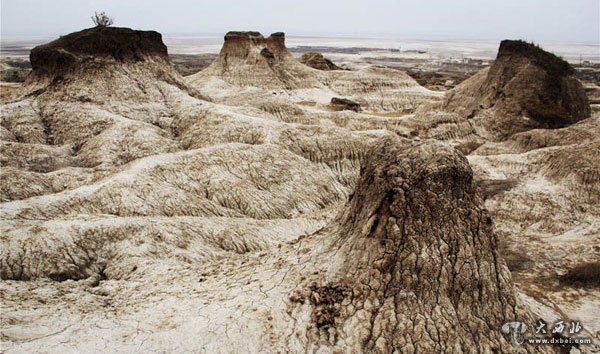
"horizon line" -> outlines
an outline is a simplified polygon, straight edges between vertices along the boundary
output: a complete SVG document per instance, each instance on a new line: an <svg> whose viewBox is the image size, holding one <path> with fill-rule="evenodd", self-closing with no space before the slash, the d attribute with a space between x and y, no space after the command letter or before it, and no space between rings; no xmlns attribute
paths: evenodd
<svg viewBox="0 0 600 354"><path fill-rule="evenodd" d="M533 39L522 36L506 36L502 37L494 36L465 36L450 34L410 34L388 33L360 33L328 32L284 31L286 37L301 38L329 38L352 39L407 39L427 41L434 41L438 40L447 41L451 40L460 41L501 41L506 39L519 40L524 40L536 43L553 43L576 44L588 45L600 47L600 42L592 40L542 39ZM218 38L233 30L221 31L168 31L162 32L154 30L160 33L163 37L167 38L188 37L201 36ZM46 38L63 36L73 32L68 33L64 32L32 33L5 33L0 30L0 42L4 42L4 37ZM269 35L270 31L263 33L259 31L262 35ZM137 30L152 31L151 29L139 29Z"/></svg>

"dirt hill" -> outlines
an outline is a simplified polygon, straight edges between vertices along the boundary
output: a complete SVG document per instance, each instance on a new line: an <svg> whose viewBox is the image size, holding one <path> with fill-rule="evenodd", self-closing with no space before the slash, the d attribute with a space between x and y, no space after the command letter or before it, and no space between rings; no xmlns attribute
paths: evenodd
<svg viewBox="0 0 600 354"><path fill-rule="evenodd" d="M336 65L330 60L324 57L321 53L315 52L307 52L303 53L299 60L302 63L313 68L320 70L340 70L341 68Z"/></svg>
<svg viewBox="0 0 600 354"><path fill-rule="evenodd" d="M458 86L447 94L443 108L450 112L455 112L464 117L476 120L477 116L487 115L486 111L492 111L494 118L487 119L482 118L481 123L489 132L500 138L505 138L515 133L536 128L556 128L563 127L589 117L591 110L583 86L575 77L573 68L564 60L551 53L547 52L533 44L522 41L504 40L500 45L496 59L493 65Z"/></svg>

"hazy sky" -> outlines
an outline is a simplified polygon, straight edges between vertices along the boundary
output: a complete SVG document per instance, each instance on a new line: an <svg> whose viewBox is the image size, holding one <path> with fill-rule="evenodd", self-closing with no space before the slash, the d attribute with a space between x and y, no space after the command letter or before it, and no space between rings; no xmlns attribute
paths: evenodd
<svg viewBox="0 0 600 354"><path fill-rule="evenodd" d="M283 31L291 34L365 36L387 35L391 36L475 38L488 39L517 38L540 41L564 41L600 43L600 0L498 0L492 1L470 0L345 0L286 0L264 1L224 0L205 1L161 0L1 0L1 30L4 35L48 35L64 34L93 25L90 18L95 10L104 10L115 17L117 26L157 30L165 34L221 33L230 30L258 30L264 33Z"/></svg>

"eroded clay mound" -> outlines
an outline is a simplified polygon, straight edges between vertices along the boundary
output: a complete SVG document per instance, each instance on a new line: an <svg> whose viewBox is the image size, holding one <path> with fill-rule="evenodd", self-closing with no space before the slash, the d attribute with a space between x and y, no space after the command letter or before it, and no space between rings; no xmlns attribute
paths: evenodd
<svg viewBox="0 0 600 354"><path fill-rule="evenodd" d="M590 116L590 107L583 87L574 75L574 70L566 61L532 44L523 41L503 40L500 45L497 57L493 65L450 91L446 97L444 109L467 118L476 118L480 115L485 115L487 110L493 110L494 118L482 118L484 126L496 136L503 138L517 132L538 128L558 128L574 123Z"/></svg>
<svg viewBox="0 0 600 354"><path fill-rule="evenodd" d="M324 57L321 53L315 52L306 52L300 57L299 61L304 64L315 69L327 71L330 70L340 70L341 68L336 65L330 60Z"/></svg>
<svg viewBox="0 0 600 354"><path fill-rule="evenodd" d="M285 34L281 32L276 32L265 38L261 33L252 31L244 32L233 31L226 34L224 40L224 44L218 57L209 67L199 73L192 76L192 82L200 83L211 77L218 77L231 84L242 86L254 86L266 88L283 88L290 89L320 86L310 69L298 62L285 47Z"/></svg>
<svg viewBox="0 0 600 354"><path fill-rule="evenodd" d="M256 47L261 47L260 55L267 59L281 59L285 56L290 56L290 54L285 46L285 34L282 32L277 32L272 34L266 38L258 32L252 31L229 31L224 38L224 43L221 54L231 59L248 59L252 50Z"/></svg>
<svg viewBox="0 0 600 354"><path fill-rule="evenodd" d="M314 281L293 295L292 301L308 304L312 309L309 328L310 351L319 352L319 348L330 346L343 352L409 353L460 352L497 352L511 351L510 345L497 330L507 321L527 316L517 308L509 272L497 254L496 240L491 227L492 223L473 187L471 167L465 157L451 147L435 141L415 142L390 137L373 149L361 169L361 178L350 200L335 222L323 233L330 233L329 275L320 282Z"/></svg>
<svg viewBox="0 0 600 354"><path fill-rule="evenodd" d="M172 92L181 96L194 95L195 91L188 87L169 62L166 48L159 33L151 31L136 31L125 28L93 28L70 34L35 48L31 51L32 72L14 100L4 105L0 124L4 133L1 148L4 157L0 162L3 167L11 166L21 169L23 173L2 170L0 177L10 185L23 186L2 191L2 200L11 200L56 192L83 184L95 173L94 179L100 178L99 165L120 165L151 154L179 150L178 143L172 139L175 110L168 101ZM30 175L30 171L46 174ZM70 168L69 174L60 170Z"/></svg>
<svg viewBox="0 0 600 354"><path fill-rule="evenodd" d="M243 111L207 102L177 74L160 48L164 47L159 37L150 45L144 45L146 33L125 29L110 31L92 29L68 35L37 49L46 52L46 57L39 53L33 55L46 59L45 66L39 65L36 69L49 71L46 77L35 72L23 89L21 98L4 105L0 124L3 140L0 146L3 157L0 162L3 168L0 175L7 187L0 189L2 201L16 200L60 192L108 177L121 167L144 157L208 147L219 144L241 143L253 145L275 144L315 163L326 162L345 185L353 185L358 171L358 162L373 134L352 133L348 129L320 126L316 117L311 123L299 128L287 113L276 122L266 111ZM285 48L282 33L264 39L260 34L231 32L223 51L231 64L234 56L239 60L259 48L266 49L268 60L288 60L304 70L318 72L295 61ZM51 51L74 54L74 69L66 72L51 65ZM250 75L262 75L251 67L242 67ZM82 39L105 44L93 47ZM264 106L269 102L257 100L257 104Z"/></svg>
<svg viewBox="0 0 600 354"><path fill-rule="evenodd" d="M94 27L70 34L46 44L33 48L30 55L30 60L34 73L41 75L53 75L71 70L81 61L89 60L95 57L108 57L122 62L129 61L143 61L146 56L157 56L168 59L167 48L162 41L162 37L160 33L153 31L138 31L127 28L107 27Z"/></svg>

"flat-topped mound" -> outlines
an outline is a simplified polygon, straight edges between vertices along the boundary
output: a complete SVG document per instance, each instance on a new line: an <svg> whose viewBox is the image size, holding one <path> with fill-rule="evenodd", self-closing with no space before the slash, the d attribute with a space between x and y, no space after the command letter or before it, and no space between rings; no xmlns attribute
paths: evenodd
<svg viewBox="0 0 600 354"><path fill-rule="evenodd" d="M226 56L230 58L246 59L250 54L253 48L260 47L260 53L264 59L280 59L284 56L291 56L285 45L285 34L282 32L276 32L265 38L261 33L254 31L229 31L224 38L224 43L221 52L221 56Z"/></svg>
<svg viewBox="0 0 600 354"><path fill-rule="evenodd" d="M223 46L218 56L209 67L192 77L192 82L202 82L211 77L217 77L231 84L242 86L254 86L264 88L281 88L290 89L320 86L312 69L303 65L294 58L285 46L285 34L281 32L272 33L268 38L255 31L232 31L225 34Z"/></svg>
<svg viewBox="0 0 600 354"><path fill-rule="evenodd" d="M246 48L254 46L263 46L278 54L289 54L287 49L285 46L285 33L281 32L276 32L265 38L260 32L252 31L229 31L225 36L225 41L223 45L222 53L233 54L239 54L239 52L235 50L240 48Z"/></svg>
<svg viewBox="0 0 600 354"><path fill-rule="evenodd" d="M140 31L127 28L109 27L95 27L76 32L63 36L56 40L33 48L30 55L31 64L34 72L38 74L49 74L68 70L84 59L89 58L108 58L120 61L142 61L149 56L156 56L168 59L167 48L163 42L161 34L154 31Z"/></svg>

